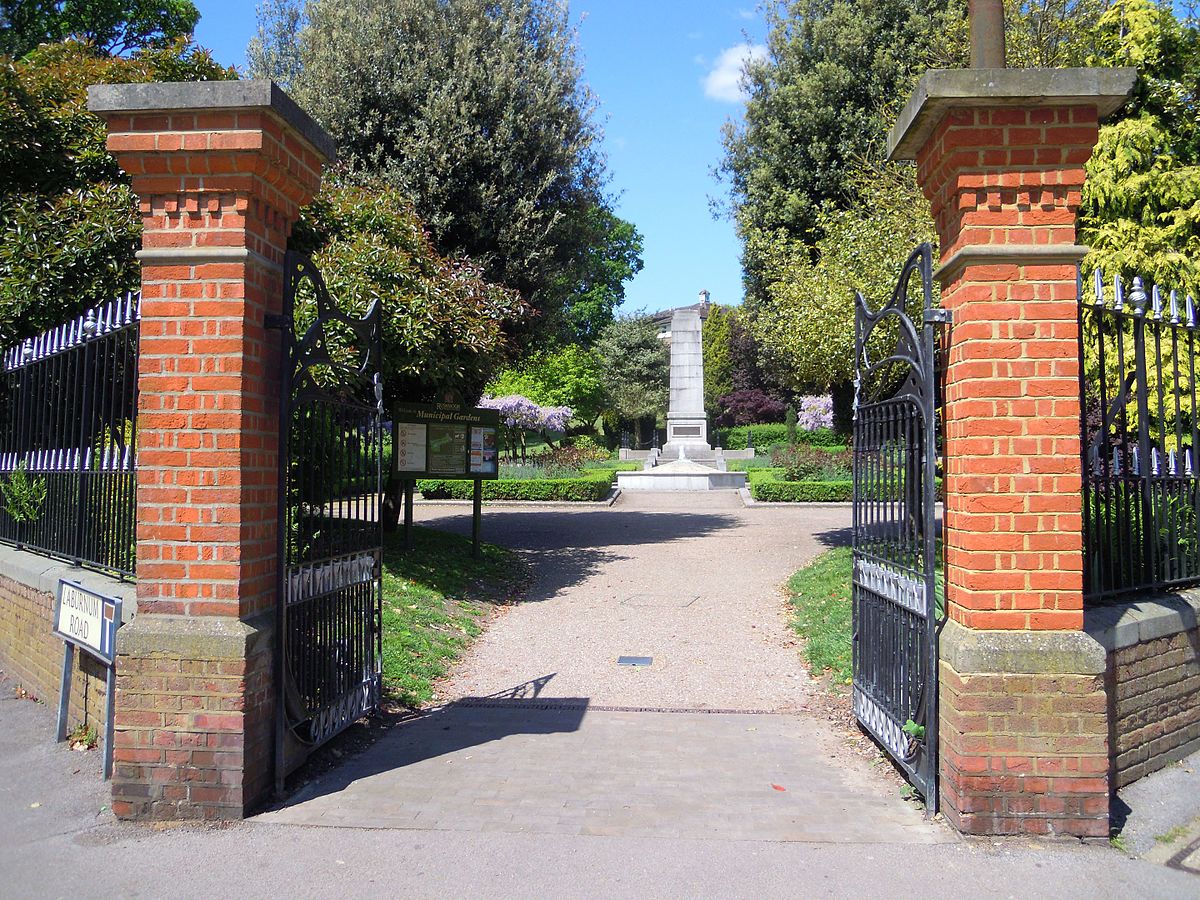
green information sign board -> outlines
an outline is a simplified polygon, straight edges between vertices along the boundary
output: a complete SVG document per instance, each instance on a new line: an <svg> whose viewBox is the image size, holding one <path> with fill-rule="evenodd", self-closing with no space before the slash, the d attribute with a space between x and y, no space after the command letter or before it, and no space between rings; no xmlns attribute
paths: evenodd
<svg viewBox="0 0 1200 900"><path fill-rule="evenodd" d="M401 478L409 479L426 479L449 478L492 480L498 478L499 432L499 413L495 410L466 407L450 404L402 404L396 411L393 451L396 457L395 466Z"/></svg>

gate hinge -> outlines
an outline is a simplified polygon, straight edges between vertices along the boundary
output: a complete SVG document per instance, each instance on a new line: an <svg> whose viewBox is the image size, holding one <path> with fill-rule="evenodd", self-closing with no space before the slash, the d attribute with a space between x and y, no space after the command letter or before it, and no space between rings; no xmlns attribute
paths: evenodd
<svg viewBox="0 0 1200 900"><path fill-rule="evenodd" d="M277 329L281 330L287 328L290 324L288 316L281 314L266 314L264 317L264 327L270 329Z"/></svg>
<svg viewBox="0 0 1200 900"><path fill-rule="evenodd" d="M952 310L941 308L929 308L924 311L924 322L929 323L947 325L952 324L953 320Z"/></svg>

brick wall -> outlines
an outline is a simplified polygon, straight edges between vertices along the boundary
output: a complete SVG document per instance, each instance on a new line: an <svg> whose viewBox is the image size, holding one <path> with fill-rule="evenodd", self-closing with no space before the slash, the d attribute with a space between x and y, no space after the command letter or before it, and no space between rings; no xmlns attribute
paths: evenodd
<svg viewBox="0 0 1200 900"><path fill-rule="evenodd" d="M1079 629L1082 625L1082 553L1079 454L1078 338L1074 225L1084 179L1083 167L1098 136L1096 107L950 109L918 155L919 178L937 221L944 264L942 306L954 311L946 369L946 552L948 613L955 621L979 629ZM1062 246L1063 259L1038 253Z"/></svg>
<svg viewBox="0 0 1200 900"><path fill-rule="evenodd" d="M54 598L51 594L0 574L0 669L13 683L52 707L58 703L65 643L51 634ZM69 728L81 723L94 726L98 735L103 735L106 668L88 654L77 651L70 697Z"/></svg>
<svg viewBox="0 0 1200 900"><path fill-rule="evenodd" d="M117 685L121 700L116 719L120 737L114 752L114 778L121 786L114 794L113 810L120 817L162 820L230 818L232 810L246 810L269 791L271 775L271 655L268 641L260 640L243 655L204 653L211 658L186 658L180 653L133 653L122 656Z"/></svg>
<svg viewBox="0 0 1200 900"><path fill-rule="evenodd" d="M277 577L279 334L266 320L281 311L286 242L300 209L318 191L323 163L333 154L332 140L270 81L93 86L88 105L107 119L109 149L130 177L142 217L142 294L139 369L137 581L140 615L123 637L117 690L115 812L138 818L238 818L264 797L270 782L274 699L270 646Z"/></svg>
<svg viewBox="0 0 1200 900"><path fill-rule="evenodd" d="M890 158L916 160L918 181L930 202L939 238L941 303L954 317L946 338L944 441L946 624L941 637L940 694L941 791L947 816L957 827L970 833L1056 833L1102 837L1108 833L1108 729L1104 647L1084 633L1077 268L1087 249L1076 244L1075 226L1088 160L1098 137L1100 114L1120 107L1136 79L1133 69L938 71L926 73L889 138Z"/></svg>
<svg viewBox="0 0 1200 900"><path fill-rule="evenodd" d="M1200 748L1200 629L1193 629L1117 649L1111 653L1108 680L1112 719L1114 788L1122 787Z"/></svg>
<svg viewBox="0 0 1200 900"><path fill-rule="evenodd" d="M942 796L945 813L961 831L978 834L1060 834L1105 837L1109 834L1107 699L1103 676L1000 674L961 675L943 661L940 676Z"/></svg>

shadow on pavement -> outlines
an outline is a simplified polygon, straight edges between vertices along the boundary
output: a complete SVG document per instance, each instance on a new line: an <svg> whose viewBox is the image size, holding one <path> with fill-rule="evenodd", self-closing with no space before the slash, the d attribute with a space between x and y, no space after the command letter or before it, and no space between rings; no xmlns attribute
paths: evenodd
<svg viewBox="0 0 1200 900"><path fill-rule="evenodd" d="M515 735L547 735L577 731L589 706L589 698L540 698L541 693L553 677L552 673L492 695L462 698L396 725L384 737L357 756L346 760L323 776L301 788L271 809L280 810L343 791L356 781Z"/></svg>
<svg viewBox="0 0 1200 900"><path fill-rule="evenodd" d="M535 578L522 602L536 602L555 596L565 588L581 583L607 562L619 556L619 547L663 543L701 537L725 528L737 527L742 523L734 516L719 514L624 511L616 512L606 508L586 511L515 511L496 509L486 511L483 520L483 540L509 548L522 554L529 561ZM455 514L421 519L418 524L470 537L472 521L470 514Z"/></svg>

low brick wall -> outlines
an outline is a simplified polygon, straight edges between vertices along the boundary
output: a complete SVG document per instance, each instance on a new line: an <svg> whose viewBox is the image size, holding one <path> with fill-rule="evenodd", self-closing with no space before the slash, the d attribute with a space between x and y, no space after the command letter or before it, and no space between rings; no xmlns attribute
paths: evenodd
<svg viewBox="0 0 1200 900"><path fill-rule="evenodd" d="M132 618L135 603L133 586L30 553L0 546L0 669L19 687L53 707L57 702L62 670L63 642L51 634L55 592L59 579L65 577L110 596L122 596L125 619ZM94 725L98 733L102 733L105 695L105 668L88 654L77 652L70 698L70 726L80 723Z"/></svg>
<svg viewBox="0 0 1200 900"><path fill-rule="evenodd" d="M1113 789L1120 788L1200 749L1200 627L1200 593L1139 598L1089 613L1089 630L1108 650L1106 688L1108 696Z"/></svg>

